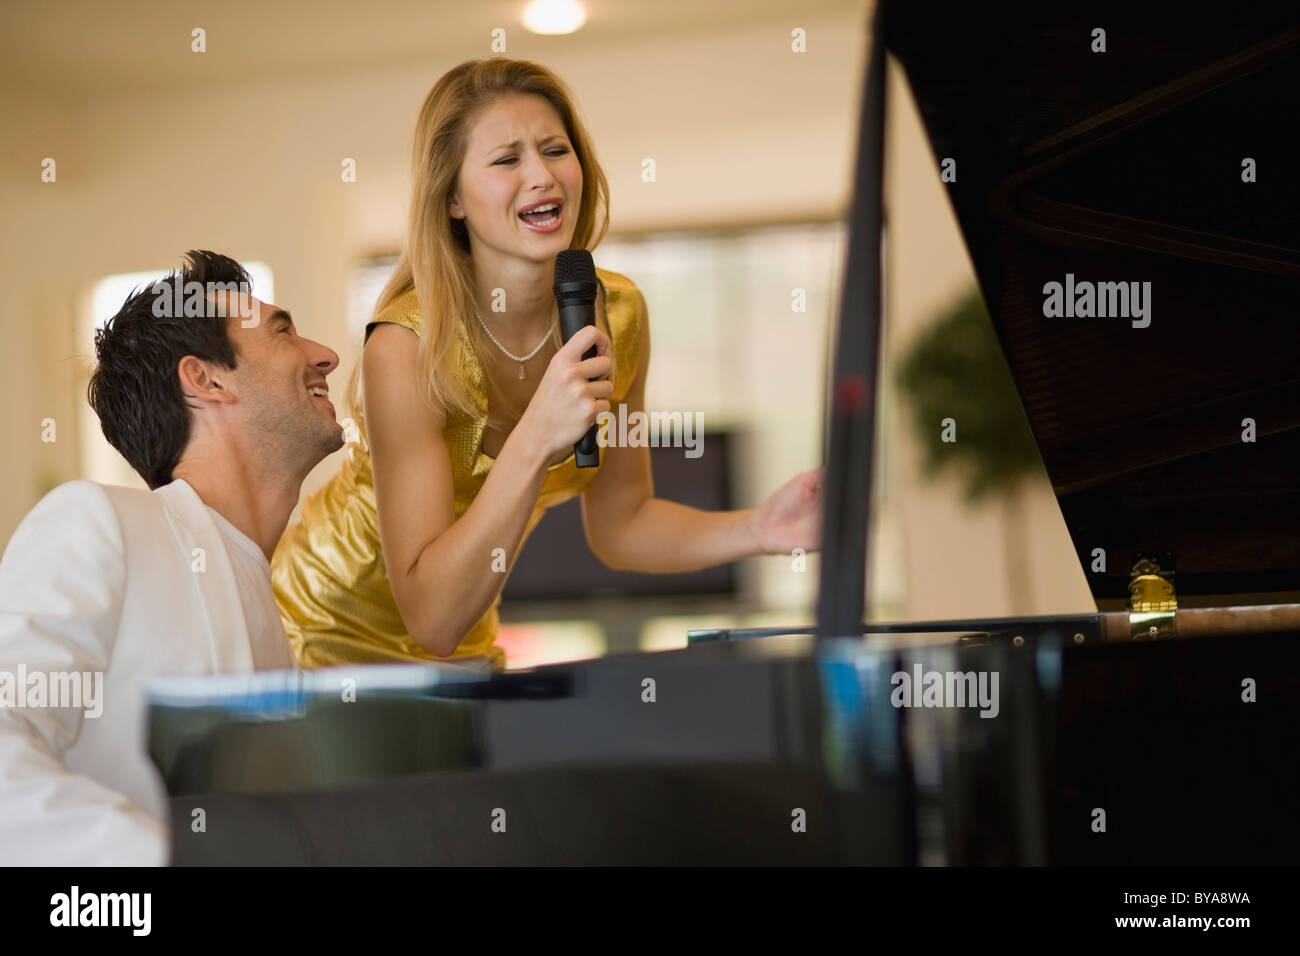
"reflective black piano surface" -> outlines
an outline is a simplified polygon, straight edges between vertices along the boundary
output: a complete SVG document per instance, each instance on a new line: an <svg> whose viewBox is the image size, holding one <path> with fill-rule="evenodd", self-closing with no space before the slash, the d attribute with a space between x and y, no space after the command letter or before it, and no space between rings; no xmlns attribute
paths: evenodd
<svg viewBox="0 0 1300 956"><path fill-rule="evenodd" d="M891 645L888 635L816 644L810 635L709 641L681 651L613 657L491 677L412 667L395 683L387 667L281 676L290 691L155 703L151 711L153 749L173 795L176 863L797 864L1284 863L1300 848L1300 688L1300 640L1286 633L1132 642L1102 642L1094 616L1036 622L959 641ZM932 673L997 676L964 707L899 706L893 675ZM1256 678L1262 691L1256 703L1241 702L1241 679Z"/></svg>

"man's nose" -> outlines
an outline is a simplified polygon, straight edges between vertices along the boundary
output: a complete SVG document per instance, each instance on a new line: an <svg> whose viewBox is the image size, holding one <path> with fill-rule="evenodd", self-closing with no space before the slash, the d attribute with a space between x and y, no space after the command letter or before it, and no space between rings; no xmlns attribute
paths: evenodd
<svg viewBox="0 0 1300 956"><path fill-rule="evenodd" d="M307 340L311 364L326 375L338 367L340 360L338 354L328 347L313 340Z"/></svg>

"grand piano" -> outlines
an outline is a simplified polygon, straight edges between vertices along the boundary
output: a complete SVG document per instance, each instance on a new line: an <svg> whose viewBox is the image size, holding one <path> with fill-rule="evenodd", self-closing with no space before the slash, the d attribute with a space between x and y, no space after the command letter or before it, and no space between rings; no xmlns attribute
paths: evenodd
<svg viewBox="0 0 1300 956"><path fill-rule="evenodd" d="M876 9L869 35L848 260L830 383L826 532L815 628L691 632L683 650L605 658L495 675L446 667L378 667L157 682L152 691L149 747L171 794L175 864L1291 864L1300 854L1300 262L1294 123L1300 112L1300 28L1295 11L1184 5L1177 23L1133 4L946 9L898 1ZM886 51L902 64L937 158L956 161L948 190L1000 343L1098 608L1094 614L987 620L863 623L881 301L882 148Z"/></svg>

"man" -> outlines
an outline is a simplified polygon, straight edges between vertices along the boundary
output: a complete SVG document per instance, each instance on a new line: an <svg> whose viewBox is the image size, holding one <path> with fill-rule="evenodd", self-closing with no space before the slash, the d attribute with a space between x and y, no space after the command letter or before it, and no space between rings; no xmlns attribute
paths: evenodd
<svg viewBox="0 0 1300 956"><path fill-rule="evenodd" d="M165 792L145 750L146 681L155 675L236 672L294 666L271 590L269 561L311 468L344 443L325 382L339 362L334 351L298 335L287 312L251 297L248 275L234 259L195 250L180 271L132 294L95 339L97 362L88 395L107 439L148 483L150 491L71 481L50 492L22 521L0 560L0 864L164 864L169 856Z"/></svg>

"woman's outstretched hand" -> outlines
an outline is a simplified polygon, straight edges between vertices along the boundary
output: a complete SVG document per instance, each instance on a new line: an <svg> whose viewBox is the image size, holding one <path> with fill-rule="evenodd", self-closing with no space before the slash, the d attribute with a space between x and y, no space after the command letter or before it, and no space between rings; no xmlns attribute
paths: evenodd
<svg viewBox="0 0 1300 956"><path fill-rule="evenodd" d="M761 552L765 554L789 553L798 548L808 552L820 550L822 542L822 523L824 468L816 468L797 475L769 497L755 514L755 532Z"/></svg>

